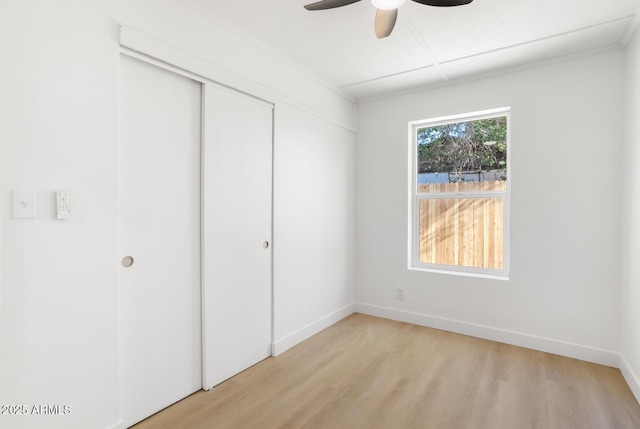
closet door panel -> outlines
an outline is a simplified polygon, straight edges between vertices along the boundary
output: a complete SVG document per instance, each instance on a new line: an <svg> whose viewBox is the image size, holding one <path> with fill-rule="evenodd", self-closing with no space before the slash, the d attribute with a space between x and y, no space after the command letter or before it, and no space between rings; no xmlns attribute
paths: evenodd
<svg viewBox="0 0 640 429"><path fill-rule="evenodd" d="M202 388L200 210L201 84L192 80L122 54L120 72L119 117L120 124L118 185L119 255L115 263L119 264L121 363L121 405L123 422L128 426L147 417Z"/></svg>
<svg viewBox="0 0 640 429"><path fill-rule="evenodd" d="M203 282L205 351L204 356L204 387L210 388L271 355L272 331L272 196L273 106L240 93L222 88L205 85L203 119L204 126L203 147Z"/></svg>

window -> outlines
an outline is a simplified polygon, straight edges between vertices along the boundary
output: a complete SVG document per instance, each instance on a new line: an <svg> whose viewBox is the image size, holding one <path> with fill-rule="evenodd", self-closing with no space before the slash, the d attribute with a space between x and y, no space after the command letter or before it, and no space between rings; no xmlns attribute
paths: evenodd
<svg viewBox="0 0 640 429"><path fill-rule="evenodd" d="M409 268L424 270L506 278L508 271L509 254L508 249L509 178L510 174L508 155L510 128L508 107L487 111L437 118L410 123L410 150L411 158L410 189Z"/></svg>

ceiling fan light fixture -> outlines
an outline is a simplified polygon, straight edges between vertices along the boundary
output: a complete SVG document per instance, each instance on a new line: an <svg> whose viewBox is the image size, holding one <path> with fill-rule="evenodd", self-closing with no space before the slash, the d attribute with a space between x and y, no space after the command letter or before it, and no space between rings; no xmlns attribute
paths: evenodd
<svg viewBox="0 0 640 429"><path fill-rule="evenodd" d="M406 0L372 0L373 5L377 8L379 9L386 10L391 10L396 9L406 2Z"/></svg>

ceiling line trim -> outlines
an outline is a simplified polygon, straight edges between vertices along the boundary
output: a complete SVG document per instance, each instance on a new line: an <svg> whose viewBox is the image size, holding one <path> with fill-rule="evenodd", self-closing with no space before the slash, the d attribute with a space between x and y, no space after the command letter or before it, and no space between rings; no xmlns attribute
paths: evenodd
<svg viewBox="0 0 640 429"><path fill-rule="evenodd" d="M634 16L626 16L596 24L582 27L564 32L558 33L548 36L491 50L486 51L476 54L456 58L439 62L435 57L429 58L433 63L432 65L416 68L361 81L351 83L344 85L339 85L339 89L351 88L356 86L383 80L389 78L411 73L433 67L440 71L443 64L450 64L455 62L503 51L560 37L615 23L625 21ZM551 59L560 58L574 54L570 53L551 58ZM450 81L449 76L441 78L445 82ZM523 63L523 65L537 62L537 60L533 60L535 61ZM585 51L588 51L598 48L590 48ZM407 23L407 18L402 19ZM416 39L422 39L419 35ZM640 24L640 19L638 19L638 24ZM428 85L435 85L433 83Z"/></svg>
<svg viewBox="0 0 640 429"><path fill-rule="evenodd" d="M444 81L425 84L408 88L398 89L375 95L362 97L358 98L358 103L374 102L380 100L403 95L432 90L449 86L507 75L521 71L530 70L546 66L598 55L604 55L613 52L617 52L621 50L621 46L617 43L595 48L589 48L582 51L563 54L554 57L535 60L498 69L485 71L477 74L467 76L457 77L445 82Z"/></svg>
<svg viewBox="0 0 640 429"><path fill-rule="evenodd" d="M600 23L582 27L575 29L543 37L509 45L503 47L485 51L478 53L442 61L441 64L448 64L459 61L478 57L507 50L513 48L525 46L537 43L543 41L548 41L560 37L579 33L588 30L631 19L633 16L627 16L606 21Z"/></svg>
<svg viewBox="0 0 640 429"><path fill-rule="evenodd" d="M441 65L441 63L431 49L426 41L417 30L414 23L407 16L401 15L401 19L407 27L409 31L434 67L437 71L443 81L448 81L449 77L448 76Z"/></svg>
<svg viewBox="0 0 640 429"><path fill-rule="evenodd" d="M395 73L393 73L373 78L344 85L341 85L338 87L339 89L348 88L377 81L386 79L388 78L400 76L405 74L412 73L417 71L426 70L433 67L432 65L425 66L416 68L409 70L405 70Z"/></svg>

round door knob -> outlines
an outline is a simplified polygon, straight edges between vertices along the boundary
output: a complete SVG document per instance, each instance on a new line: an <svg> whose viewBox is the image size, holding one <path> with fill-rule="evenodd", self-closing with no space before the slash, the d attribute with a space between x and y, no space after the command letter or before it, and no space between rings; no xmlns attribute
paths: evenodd
<svg viewBox="0 0 640 429"><path fill-rule="evenodd" d="M129 256L126 256L122 259L121 263L123 267L128 268L132 266L134 262L134 261L133 257Z"/></svg>
<svg viewBox="0 0 640 429"><path fill-rule="evenodd" d="M268 248L270 244L269 243L268 241L264 241L263 244L263 248L266 249Z"/></svg>

